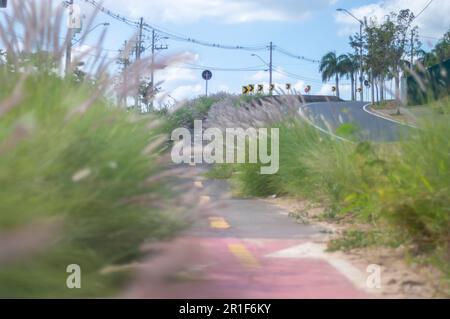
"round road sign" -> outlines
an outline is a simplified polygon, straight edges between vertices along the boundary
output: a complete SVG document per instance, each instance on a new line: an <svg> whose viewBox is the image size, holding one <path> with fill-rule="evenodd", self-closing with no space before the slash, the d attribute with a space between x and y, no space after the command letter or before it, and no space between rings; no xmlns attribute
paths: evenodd
<svg viewBox="0 0 450 319"><path fill-rule="evenodd" d="M212 72L209 70L205 70L204 72L203 70L202 76L205 81L207 81L211 80L212 76Z"/></svg>

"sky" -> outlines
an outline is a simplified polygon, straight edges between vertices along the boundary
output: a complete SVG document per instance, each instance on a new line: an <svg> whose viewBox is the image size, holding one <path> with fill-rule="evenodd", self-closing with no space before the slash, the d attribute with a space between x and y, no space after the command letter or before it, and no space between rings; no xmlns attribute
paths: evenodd
<svg viewBox="0 0 450 319"><path fill-rule="evenodd" d="M105 8L130 19L137 20L142 16L146 23L160 29L185 37L226 45L258 47L267 47L271 41L277 47L282 48L296 55L318 60L330 50L340 54L351 52L348 39L349 35L359 30L359 24L352 17L336 11L338 7L351 11L357 18L374 17L381 19L390 12L408 8L417 14L428 4L429 0L387 0L383 1L363 0L173 0L105 0L101 2ZM242 86L250 84L269 84L269 74L265 63L269 61L269 52L267 48L254 52L205 47L192 43L176 41L172 39L162 39L159 44L168 46L167 50L158 51L156 59L182 54L185 58L185 62L157 72L155 82L163 81L161 88L177 101L191 98L205 93L205 83L201 77L203 66L212 69L213 77L209 84L210 93L222 91L240 94ZM274 73L274 82L281 86L288 82L298 90L303 92L305 85L311 85L313 94L332 94L331 89L332 83L322 83L317 63L295 59L274 51L273 55ZM441 36L450 28L450 0L434 0L415 22L419 27L424 50L430 50ZM113 58L126 39L132 39L136 33L136 28L111 18L99 11L95 23L108 22L110 26L103 44L104 53ZM349 80L343 78L340 94L345 98L350 98L350 89ZM88 46L96 42L101 27L90 33L84 45ZM89 15L93 8L83 0L75 0L84 14ZM146 32L144 36L146 47L150 45L150 33ZM142 54L147 57L151 52L148 50ZM242 70L225 71L224 69L248 69ZM250 55L253 53L259 54L260 58ZM84 48L75 47L76 51Z"/></svg>

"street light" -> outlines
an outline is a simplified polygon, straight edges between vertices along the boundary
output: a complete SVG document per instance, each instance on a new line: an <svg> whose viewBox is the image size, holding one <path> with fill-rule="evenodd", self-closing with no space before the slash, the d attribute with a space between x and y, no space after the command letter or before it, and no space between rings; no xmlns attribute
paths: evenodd
<svg viewBox="0 0 450 319"><path fill-rule="evenodd" d="M110 23L100 23L98 24L89 30L79 39L73 42L72 41L72 45L78 44L81 41L90 33L92 32L96 29L101 26L107 27L110 26Z"/></svg>
<svg viewBox="0 0 450 319"><path fill-rule="evenodd" d="M269 64L261 57L257 54L251 54L251 56L259 58L263 63L269 67L270 77L269 84L271 89L273 82L273 75L272 58ZM272 47L272 44L271 45Z"/></svg>
<svg viewBox="0 0 450 319"><path fill-rule="evenodd" d="M70 71L70 67L72 60L72 49L75 44L77 44L96 28L100 26L108 26L111 24L107 23L100 23L92 28L88 31L79 39L74 42L73 39L74 35L73 34L73 29L69 28L68 31L68 35L66 53L65 69L66 75L68 75ZM68 4L73 5L73 1L72 1Z"/></svg>
<svg viewBox="0 0 450 319"><path fill-rule="evenodd" d="M356 17L349 11L345 9L341 8L337 8L339 9L335 9L339 12L343 12L347 14L356 20L360 25L360 86L361 88L360 97L362 103L364 99L363 86L363 49L362 34L363 30L364 22Z"/></svg>

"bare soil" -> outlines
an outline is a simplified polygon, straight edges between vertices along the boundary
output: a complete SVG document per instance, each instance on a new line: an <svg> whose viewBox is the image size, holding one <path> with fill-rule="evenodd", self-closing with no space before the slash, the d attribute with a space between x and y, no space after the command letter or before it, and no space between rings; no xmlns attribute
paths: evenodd
<svg viewBox="0 0 450 319"><path fill-rule="evenodd" d="M437 270L430 266L419 265L406 256L408 256L406 247L401 247L395 249L386 247L371 247L330 253L339 258L346 260L361 271L365 273L368 265L374 264L382 267L382 274L381 279L382 283L381 292L381 297L389 299L409 299L450 298L443 290L441 280L442 274ZM324 207L306 200L301 200L290 198L269 198L264 200L289 211L289 215L299 223L314 224L326 229L327 237L327 241L341 237L344 231L355 227L354 222L349 219L342 219L334 221L324 218ZM363 228L368 225L356 225L356 226Z"/></svg>

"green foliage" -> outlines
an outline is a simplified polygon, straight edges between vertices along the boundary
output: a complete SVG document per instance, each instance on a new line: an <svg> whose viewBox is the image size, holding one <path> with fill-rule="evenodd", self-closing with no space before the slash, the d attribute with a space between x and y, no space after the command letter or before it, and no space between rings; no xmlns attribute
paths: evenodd
<svg viewBox="0 0 450 319"><path fill-rule="evenodd" d="M217 164L206 173L205 176L206 177L210 179L217 179L219 180L228 179L232 177L234 170L234 169L233 165L223 164Z"/></svg>
<svg viewBox="0 0 450 319"><path fill-rule="evenodd" d="M346 56L342 55L338 57L335 52L329 52L323 56L320 63L319 70L322 74L322 80L325 82L335 77L336 87L336 93L338 97L340 96L339 85L339 79L341 75L345 73L348 66L346 61Z"/></svg>
<svg viewBox="0 0 450 319"><path fill-rule="evenodd" d="M101 275L100 271L103 267L115 264L127 263L140 255L139 247L144 241L159 240L172 235L180 228L182 223L159 208L169 203L170 189L165 183L144 183L148 177L158 174L163 169L157 161L161 149L156 146L152 154L145 155L143 151L157 136L157 131L148 129L149 118L137 116L119 109L100 99L95 100L90 108L81 114L71 112L96 95L95 88L77 85L45 73L38 73L29 76L16 106L0 118L0 231L19 231L29 224L53 223L57 226L51 243L47 243L44 248L21 259L8 261L0 267L0 297L91 297L110 296L122 285L127 277L126 273ZM1 70L0 77L1 84L0 101L4 101L14 89L20 75ZM66 267L71 264L79 264L82 270L82 289L69 290L65 284L67 276ZM23 240L33 241L33 234L28 234Z"/></svg>
<svg viewBox="0 0 450 319"><path fill-rule="evenodd" d="M386 246L397 247L400 245L398 243L386 237L386 233L378 231L364 231L357 229L352 229L346 231L338 238L331 240L328 244L327 250L331 252L342 250L343 251L349 251L355 249L361 248L365 248L376 245L385 244Z"/></svg>
<svg viewBox="0 0 450 319"><path fill-rule="evenodd" d="M239 192L246 195L259 196L278 194L318 200L326 204L328 216L339 217L346 217L370 224L377 236L366 238L358 233L351 233L345 241L332 244L337 247L361 247L374 243L388 244L381 237L408 244L422 253L432 254L439 267L449 274L450 212L450 152L448 116L436 115L428 122L423 123L421 129L413 131L407 139L391 144L373 144L368 142L350 143L335 140L300 121L288 121L275 126L280 128L280 169L276 175L259 176L259 165L235 165L232 177ZM354 133L353 126L341 128L344 133ZM441 108L448 110L449 104Z"/></svg>
<svg viewBox="0 0 450 319"><path fill-rule="evenodd" d="M336 128L336 129L335 133L340 136L348 139L356 137L357 135L360 131L360 129L357 124L353 123L345 123Z"/></svg>
<svg viewBox="0 0 450 319"><path fill-rule="evenodd" d="M177 110L169 116L168 121L170 126L169 130L174 128L183 127L193 129L195 120L204 120L206 117L212 105L225 98L227 94L219 93L220 94L213 95L206 97L204 96L191 100Z"/></svg>

